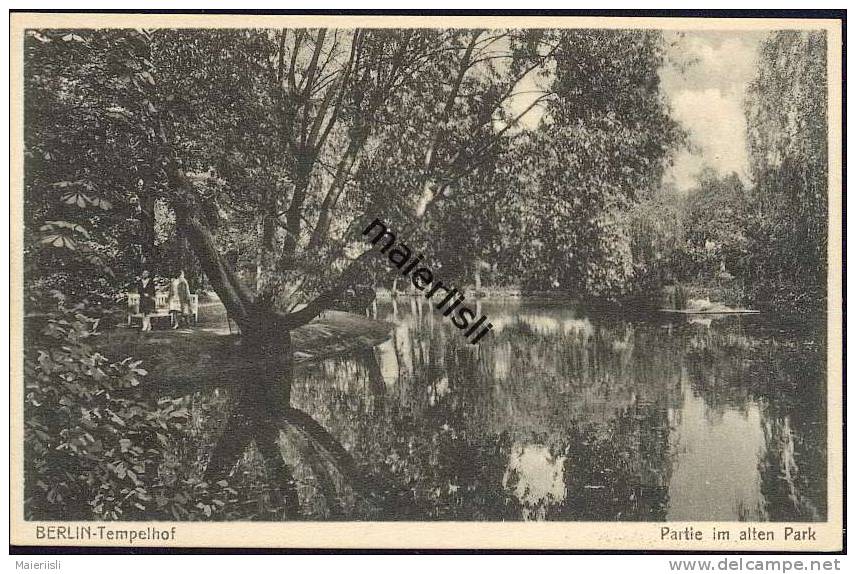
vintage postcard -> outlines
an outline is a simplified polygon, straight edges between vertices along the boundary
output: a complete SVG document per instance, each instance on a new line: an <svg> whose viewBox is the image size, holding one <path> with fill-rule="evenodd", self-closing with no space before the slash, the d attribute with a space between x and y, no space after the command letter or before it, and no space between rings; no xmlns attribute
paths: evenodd
<svg viewBox="0 0 856 574"><path fill-rule="evenodd" d="M843 549L842 352L842 12L801 19L663 17L115 14L19 13L11 14L11 196L12 216L11 544L21 546L226 547L352 549L461 549L833 552Z"/></svg>

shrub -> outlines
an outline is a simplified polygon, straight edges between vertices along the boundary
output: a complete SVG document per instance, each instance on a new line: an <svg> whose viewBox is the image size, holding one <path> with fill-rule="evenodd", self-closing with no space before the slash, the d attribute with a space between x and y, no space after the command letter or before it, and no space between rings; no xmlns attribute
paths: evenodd
<svg viewBox="0 0 856 574"><path fill-rule="evenodd" d="M96 351L90 343L95 335L94 322L81 307L67 309L60 303L56 311L28 319L24 359L25 393L24 441L25 445L25 514L28 519L101 520L150 520L165 519L188 520L225 517L234 512L238 494L225 482L209 485L201 480L198 469L180 458L178 446L186 435L190 420L189 397L147 400L138 386L147 373L134 359L113 360Z"/></svg>

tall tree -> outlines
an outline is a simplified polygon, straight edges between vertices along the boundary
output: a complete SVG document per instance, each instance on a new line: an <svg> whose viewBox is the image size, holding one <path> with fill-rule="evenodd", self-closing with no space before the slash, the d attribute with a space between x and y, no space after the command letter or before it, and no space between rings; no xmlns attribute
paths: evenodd
<svg viewBox="0 0 856 574"><path fill-rule="evenodd" d="M748 271L749 245L747 234L747 208L749 203L746 191L736 172L721 177L714 169L706 168L697 177L698 185L687 194L684 224L686 228L685 249L695 276L709 280L724 272L744 278Z"/></svg>
<svg viewBox="0 0 856 574"><path fill-rule="evenodd" d="M523 136L517 147L524 179L514 202L519 274L532 279L531 286L539 289L561 287L585 295L603 296L620 295L628 289L633 272L629 233L623 224L625 212L658 186L673 151L685 137L671 116L660 88L658 73L665 54L661 35L648 31L624 31L582 30L560 36L553 89L557 97L551 99L539 129Z"/></svg>
<svg viewBox="0 0 856 574"><path fill-rule="evenodd" d="M761 45L757 74L748 90L746 101L747 132L752 178L755 185L752 233L754 238L755 274L751 279L758 292L757 297L768 302L778 300L790 307L809 310L825 308L827 257L828 146L827 121L827 40L824 32L779 31L771 34Z"/></svg>

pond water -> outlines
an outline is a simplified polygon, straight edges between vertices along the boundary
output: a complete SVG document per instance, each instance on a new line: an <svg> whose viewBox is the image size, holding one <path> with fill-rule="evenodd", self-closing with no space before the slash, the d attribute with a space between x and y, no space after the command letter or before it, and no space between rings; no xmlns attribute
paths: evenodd
<svg viewBox="0 0 856 574"><path fill-rule="evenodd" d="M722 520L821 521L826 519L826 366L824 325L782 326L762 315L707 318L615 315L566 304L524 300L485 301L480 305L495 327L477 346L468 344L458 330L421 300L405 297L380 305L376 316L396 324L391 340L357 356L333 359L308 367L296 375L291 403L316 418L353 456L366 497L349 510L351 518L379 520ZM317 515L329 507L305 470L301 494Z"/></svg>

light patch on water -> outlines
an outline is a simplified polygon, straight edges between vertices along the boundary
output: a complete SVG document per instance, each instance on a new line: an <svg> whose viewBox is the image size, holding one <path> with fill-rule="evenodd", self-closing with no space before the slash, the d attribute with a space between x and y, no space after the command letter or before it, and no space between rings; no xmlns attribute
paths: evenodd
<svg viewBox="0 0 856 574"><path fill-rule="evenodd" d="M511 361L511 343L507 341L496 345L493 355L494 363L494 369L493 376L496 381L503 381L507 379L510 373Z"/></svg>
<svg viewBox="0 0 856 574"><path fill-rule="evenodd" d="M430 406L435 406L438 400L448 394L450 390L448 380L448 376L444 376L439 380L430 386L428 390L429 397L428 398Z"/></svg>
<svg viewBox="0 0 856 574"><path fill-rule="evenodd" d="M588 337L594 334L594 327L588 318L572 318L563 320L562 324L563 332L567 334L574 333L581 334Z"/></svg>
<svg viewBox="0 0 856 574"><path fill-rule="evenodd" d="M492 331L495 333L499 333L503 331L507 326L511 325L516 321L512 315L506 315L504 316L491 316L490 321L493 326Z"/></svg>
<svg viewBox="0 0 856 574"><path fill-rule="evenodd" d="M554 457L545 445L515 443L512 448L509 464L504 474L502 484L505 489L510 489L523 506L523 518L527 520L544 520L548 507L563 501L566 495L564 479L564 470L565 456Z"/></svg>
<svg viewBox="0 0 856 574"><path fill-rule="evenodd" d="M763 498L758 471L759 457L765 448L760 412L756 404L746 404L742 410L725 406L721 417L710 417L704 399L693 392L685 372L681 381L685 401L671 439L675 460L674 470L670 482L668 520L697 520L700 516L707 520L733 520L737 512L745 512L748 519L763 519L758 513L762 507Z"/></svg>
<svg viewBox="0 0 856 574"><path fill-rule="evenodd" d="M533 331L545 334L563 333L564 334L579 334L588 337L594 333L594 327L588 318L563 318L560 320L556 318L542 314L520 314L519 320L529 326Z"/></svg>
<svg viewBox="0 0 856 574"><path fill-rule="evenodd" d="M552 317L544 315L523 314L519 316L519 320L527 325L534 331L548 334L558 332L560 327L559 321Z"/></svg>
<svg viewBox="0 0 856 574"><path fill-rule="evenodd" d="M378 351L377 355L382 377L386 386L394 386L398 381L400 370L399 360L397 356L394 340L391 338L380 345L376 347Z"/></svg>

